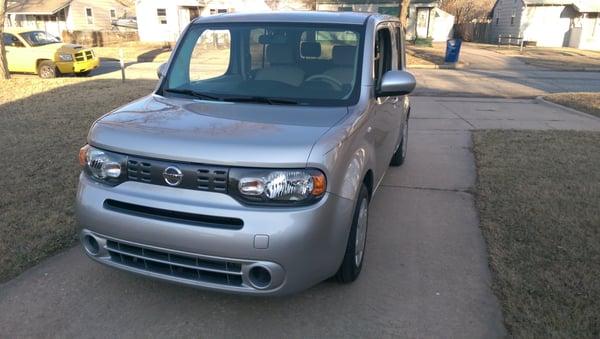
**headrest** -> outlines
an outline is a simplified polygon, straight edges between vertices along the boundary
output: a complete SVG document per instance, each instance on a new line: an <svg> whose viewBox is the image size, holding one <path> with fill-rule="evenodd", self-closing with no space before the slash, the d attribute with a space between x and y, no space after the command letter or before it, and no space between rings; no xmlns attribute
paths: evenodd
<svg viewBox="0 0 600 339"><path fill-rule="evenodd" d="M289 45L285 44L271 44L267 46L266 55L267 53L267 60L272 64L293 64L294 60L293 52Z"/></svg>
<svg viewBox="0 0 600 339"><path fill-rule="evenodd" d="M337 45L332 48L332 56L333 64L339 66L350 66L354 64L355 57L356 51L356 46Z"/></svg>
<svg viewBox="0 0 600 339"><path fill-rule="evenodd" d="M321 56L321 44L317 42L302 42L300 47L301 57L317 58Z"/></svg>

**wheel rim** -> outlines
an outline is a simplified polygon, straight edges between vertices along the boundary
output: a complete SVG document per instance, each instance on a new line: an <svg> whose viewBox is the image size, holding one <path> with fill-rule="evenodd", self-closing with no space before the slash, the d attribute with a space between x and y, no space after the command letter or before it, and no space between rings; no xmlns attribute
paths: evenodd
<svg viewBox="0 0 600 339"><path fill-rule="evenodd" d="M403 159L406 155L407 151L408 127L408 120L407 120L404 125L403 129L402 144L402 155Z"/></svg>
<svg viewBox="0 0 600 339"><path fill-rule="evenodd" d="M51 66L42 66L40 70L42 77L50 77L53 73L51 68L49 67Z"/></svg>
<svg viewBox="0 0 600 339"><path fill-rule="evenodd" d="M356 267L359 267L363 259L365 246L366 242L366 235L368 220L368 202L366 198L363 198L360 205L356 231L355 252L355 261Z"/></svg>

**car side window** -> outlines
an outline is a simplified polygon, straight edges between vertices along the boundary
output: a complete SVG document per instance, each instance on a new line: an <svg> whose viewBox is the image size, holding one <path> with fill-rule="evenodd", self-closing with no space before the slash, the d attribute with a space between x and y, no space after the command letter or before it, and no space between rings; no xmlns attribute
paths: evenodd
<svg viewBox="0 0 600 339"><path fill-rule="evenodd" d="M402 29L400 26L396 26L396 39L397 57L397 69L399 70L403 70L404 68L403 61L404 63L403 56L404 58L403 49L403 42L404 44L403 38Z"/></svg>
<svg viewBox="0 0 600 339"><path fill-rule="evenodd" d="M377 31L376 36L374 56L374 82L377 89L379 89L383 75L392 68L392 53L391 32L386 26L385 28L381 28Z"/></svg>
<svg viewBox="0 0 600 339"><path fill-rule="evenodd" d="M18 40L18 38L11 34L7 33L3 33L3 38L4 44L5 46L18 47L24 47L23 43L20 43L22 42Z"/></svg>

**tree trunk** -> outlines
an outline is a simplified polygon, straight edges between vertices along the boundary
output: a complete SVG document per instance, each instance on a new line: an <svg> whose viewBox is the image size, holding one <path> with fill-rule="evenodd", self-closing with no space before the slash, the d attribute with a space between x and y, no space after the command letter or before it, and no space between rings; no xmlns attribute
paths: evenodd
<svg viewBox="0 0 600 339"><path fill-rule="evenodd" d="M409 8L410 0L400 0L400 5L399 3L400 9L399 14L399 18L403 27L406 29L407 25L407 19Z"/></svg>
<svg viewBox="0 0 600 339"><path fill-rule="evenodd" d="M6 13L7 4L7 0L0 0L0 79L10 79L10 74L8 70L8 66L6 56L6 52L4 44L4 39L2 38L4 29L4 24Z"/></svg>

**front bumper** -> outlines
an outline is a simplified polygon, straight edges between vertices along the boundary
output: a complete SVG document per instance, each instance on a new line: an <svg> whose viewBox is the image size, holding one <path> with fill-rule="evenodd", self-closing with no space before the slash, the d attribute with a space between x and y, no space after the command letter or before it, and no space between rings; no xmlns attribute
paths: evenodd
<svg viewBox="0 0 600 339"><path fill-rule="evenodd" d="M82 173L77 194L76 212L83 243L91 236L98 242L99 248L97 252L86 250L86 254L97 261L121 269L151 277L203 288L243 294L276 295L292 293L309 287L335 274L344 256L354 205L352 201L328 193L314 206L287 208L247 207L225 194L197 191L132 182L126 182L115 187L110 187L91 180ZM157 209L209 216L240 218L244 225L239 229L228 229L187 224L138 214L112 210L104 206L107 199ZM270 283L266 285L256 284L251 276L252 268L257 266L267 269L271 275Z"/></svg>
<svg viewBox="0 0 600 339"><path fill-rule="evenodd" d="M79 73L83 72L90 71L100 66L100 61L98 57L94 57L94 58L82 61L56 62L57 67L60 72L64 74L75 73Z"/></svg>

